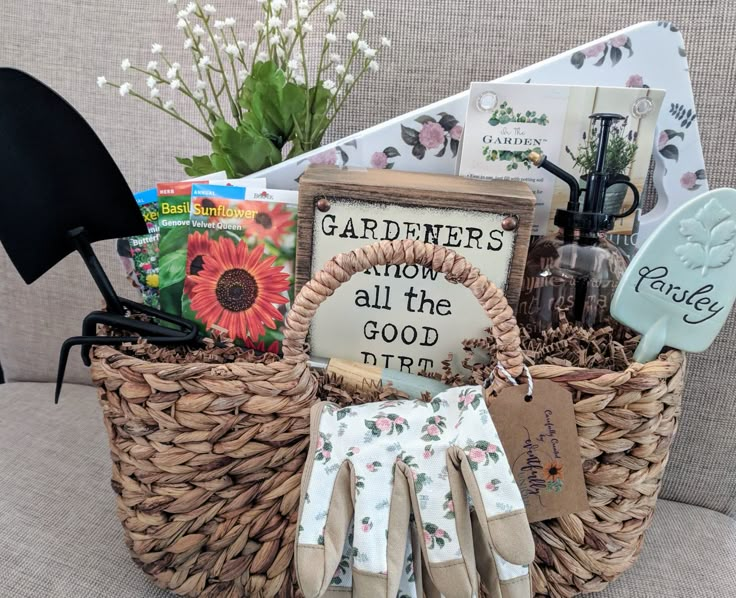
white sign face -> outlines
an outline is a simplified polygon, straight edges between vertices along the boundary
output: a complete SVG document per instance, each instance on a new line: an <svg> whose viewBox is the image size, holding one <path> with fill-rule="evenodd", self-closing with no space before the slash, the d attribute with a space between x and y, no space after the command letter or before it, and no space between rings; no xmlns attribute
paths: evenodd
<svg viewBox="0 0 736 598"><path fill-rule="evenodd" d="M700 352L708 348L726 321L736 297L736 232L736 189L717 189L693 199L671 214L647 240L632 261L619 284L611 306L612 315L619 321L644 335L634 356L638 362L654 360L665 345L687 351Z"/></svg>
<svg viewBox="0 0 736 598"><path fill-rule="evenodd" d="M405 372L438 371L450 352L458 356L462 340L484 336L484 329L490 326L489 318L471 292L461 284L450 284L442 275L416 265L377 266L352 277L317 312L310 331L311 353L317 356L342 358ZM453 249L466 258L500 288L504 288L508 279L517 232L504 231L501 223L506 215L473 210L414 207L349 199L331 199L329 212L314 211L312 272L316 272L334 256L380 240L411 239L442 245Z"/></svg>

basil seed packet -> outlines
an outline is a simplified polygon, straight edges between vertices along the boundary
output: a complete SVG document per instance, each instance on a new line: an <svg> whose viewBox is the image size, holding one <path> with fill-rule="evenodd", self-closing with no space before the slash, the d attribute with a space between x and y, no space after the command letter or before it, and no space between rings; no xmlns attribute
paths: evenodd
<svg viewBox="0 0 736 598"><path fill-rule="evenodd" d="M217 185L195 184L192 189L189 233L182 310L184 316L196 321L203 332L217 331L231 338L241 345L260 351L279 353L284 335L281 331L287 311L293 298L294 268L296 240L296 208L298 192L226 187Z"/></svg>

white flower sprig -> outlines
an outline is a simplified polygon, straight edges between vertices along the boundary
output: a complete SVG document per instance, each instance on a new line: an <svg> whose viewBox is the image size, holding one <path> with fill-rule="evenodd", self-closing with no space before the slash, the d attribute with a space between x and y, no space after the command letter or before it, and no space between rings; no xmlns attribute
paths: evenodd
<svg viewBox="0 0 736 598"><path fill-rule="evenodd" d="M214 5L196 0L186 3L167 0L174 9L175 26L184 36L183 50L188 54L189 66L182 68L158 42L150 46L152 57L145 67L137 66L126 57L119 65L124 73L139 73L145 82L144 92L139 93L131 82L113 82L102 76L97 78L97 86L116 88L121 96L131 96L163 111L212 142L216 134L215 126L221 119L236 129L247 113L241 101L249 76L258 63L271 62L284 73L287 82L303 88L307 110L304 120L293 123L301 152L318 146L325 132L352 92L364 76L378 70L380 54L391 46L390 40L382 36L373 45L367 39L368 30L376 16L369 8L362 10L358 31L340 32L346 17L344 6L347 0L258 0L263 16L251 26L256 39L250 44L237 35L235 18L221 16ZM175 108L171 97L163 97L172 93L182 95L193 103L201 119L199 123L192 122ZM318 57L310 62L306 41L316 28L314 22L319 15L324 19L319 32L322 42Z"/></svg>

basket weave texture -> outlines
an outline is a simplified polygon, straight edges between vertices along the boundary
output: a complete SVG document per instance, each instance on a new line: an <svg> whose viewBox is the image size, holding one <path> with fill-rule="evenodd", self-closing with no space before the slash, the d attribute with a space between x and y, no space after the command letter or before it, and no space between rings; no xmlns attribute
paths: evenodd
<svg viewBox="0 0 736 598"><path fill-rule="evenodd" d="M319 305L355 273L384 264L422 264L469 288L491 318L497 360L515 377L523 370L519 331L503 293L460 256L447 248L411 241L381 242L334 258L299 293L286 321L283 359L242 359L229 363L166 363L138 357L129 349L94 346L92 376L98 389L113 460L112 485L117 495L117 509L133 559L158 585L181 595L217 597L285 597L298 595L292 564L301 477L309 440L309 408L319 397L331 394L308 367L305 340L311 319ZM532 568L534 591L541 596L568 596L599 590L633 564L641 549L644 532L650 524L679 411L682 386L683 355L673 351L648 364L633 364L623 372L545 365L531 367L532 377L552 379L573 391L580 443L591 510L532 525L537 557ZM330 398L339 402L345 394L338 389Z"/></svg>

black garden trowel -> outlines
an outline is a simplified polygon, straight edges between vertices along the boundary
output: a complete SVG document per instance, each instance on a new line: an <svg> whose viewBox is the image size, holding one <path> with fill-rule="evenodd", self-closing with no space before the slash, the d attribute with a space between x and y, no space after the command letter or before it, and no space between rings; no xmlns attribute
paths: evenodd
<svg viewBox="0 0 736 598"><path fill-rule="evenodd" d="M172 345L192 342L198 337L195 323L117 296L90 244L97 241L147 234L146 225L125 179L103 144L83 117L56 92L24 72L9 68L0 68L0 173L3 189L0 199L0 239L10 259L25 282L31 284L73 251L79 251L105 301L105 310L93 311L84 320L81 335L66 339L61 346L55 398L58 402L69 352L74 345L81 345L84 365L90 365L89 349L93 344L106 345L137 341L141 338L155 345ZM99 323L126 334L125 336L99 337L95 335ZM147 317L143 321L132 317L141 314Z"/></svg>

